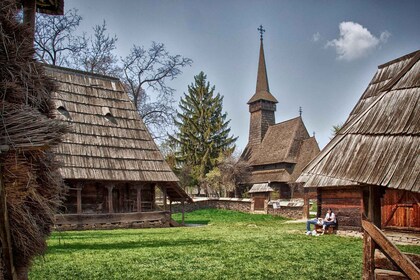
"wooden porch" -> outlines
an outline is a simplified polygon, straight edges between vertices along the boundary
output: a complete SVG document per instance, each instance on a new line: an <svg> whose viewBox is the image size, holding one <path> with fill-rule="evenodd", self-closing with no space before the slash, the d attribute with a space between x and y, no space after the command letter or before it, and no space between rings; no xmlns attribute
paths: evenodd
<svg viewBox="0 0 420 280"><path fill-rule="evenodd" d="M152 212L144 212L122 213L92 214L59 214L55 216L55 228L58 230L77 230L100 229L130 228L141 228L164 227L170 227L172 222L171 217L171 213L168 211L156 211Z"/></svg>

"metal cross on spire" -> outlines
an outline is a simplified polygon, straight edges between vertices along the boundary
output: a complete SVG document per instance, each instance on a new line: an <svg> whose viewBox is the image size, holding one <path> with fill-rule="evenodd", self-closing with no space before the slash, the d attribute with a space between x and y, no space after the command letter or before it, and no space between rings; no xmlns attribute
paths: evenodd
<svg viewBox="0 0 420 280"><path fill-rule="evenodd" d="M302 111L303 113L302 107L299 107L299 116L302 116Z"/></svg>
<svg viewBox="0 0 420 280"><path fill-rule="evenodd" d="M263 40L263 33L265 32L265 28L264 30L262 25L260 25L259 28L256 29L259 31L260 35L260 40Z"/></svg>

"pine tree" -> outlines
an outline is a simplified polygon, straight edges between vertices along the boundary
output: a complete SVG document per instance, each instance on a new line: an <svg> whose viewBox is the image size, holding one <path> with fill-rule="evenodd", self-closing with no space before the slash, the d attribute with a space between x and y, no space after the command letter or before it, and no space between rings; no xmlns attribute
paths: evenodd
<svg viewBox="0 0 420 280"><path fill-rule="evenodd" d="M210 83L206 81L207 77L204 72L200 72L195 78L195 83L188 86L188 94L185 93L180 102L180 112L178 112L174 122L178 130L176 134L170 137L176 148L176 158L181 167L188 167L192 169L191 177L195 183L202 182L208 172L216 166L218 157L222 153L231 153L234 149L234 144L237 138L230 135L230 120L226 121L227 114L222 112L222 106L223 98L218 92L215 96L215 87L210 87Z"/></svg>

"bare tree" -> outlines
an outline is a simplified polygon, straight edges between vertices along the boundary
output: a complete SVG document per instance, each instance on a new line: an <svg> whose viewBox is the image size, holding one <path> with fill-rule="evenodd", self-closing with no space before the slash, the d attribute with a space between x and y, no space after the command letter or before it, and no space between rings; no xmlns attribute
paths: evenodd
<svg viewBox="0 0 420 280"><path fill-rule="evenodd" d="M129 55L122 60L122 78L132 99L145 123L156 139L166 137L167 133L166 128L171 125L175 111L173 108L174 101L173 96L175 90L167 85L167 81L173 80L182 73L181 68L192 64L192 60L178 55L171 55L166 49L164 44L153 42L150 48L146 49L145 47L134 45Z"/></svg>
<svg viewBox="0 0 420 280"><path fill-rule="evenodd" d="M78 28L82 18L78 13L78 9L71 9L61 16L57 15L52 16L50 15L37 14L36 17L35 40L34 44L36 50L36 54L40 60L46 63L54 65L68 66L70 63L69 59L72 54L80 52L84 48L86 47L86 41L84 36L78 36L74 35L74 31Z"/></svg>
<svg viewBox="0 0 420 280"><path fill-rule="evenodd" d="M93 36L86 40L86 47L79 53L74 57L76 67L88 72L100 74L116 76L118 73L118 65L117 67L118 60L117 56L112 53L116 48L117 39L116 35L112 36L106 33L107 29L105 19L101 25L97 25L93 28L94 32Z"/></svg>

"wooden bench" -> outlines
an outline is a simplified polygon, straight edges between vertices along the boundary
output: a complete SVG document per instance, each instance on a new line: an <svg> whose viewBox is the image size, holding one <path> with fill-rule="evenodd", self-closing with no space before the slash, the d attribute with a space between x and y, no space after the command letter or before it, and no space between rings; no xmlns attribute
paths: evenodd
<svg viewBox="0 0 420 280"><path fill-rule="evenodd" d="M324 233L325 234L332 234L334 233L336 229L336 225L331 225L327 227ZM315 231L318 233L322 233L322 225L315 224Z"/></svg>

